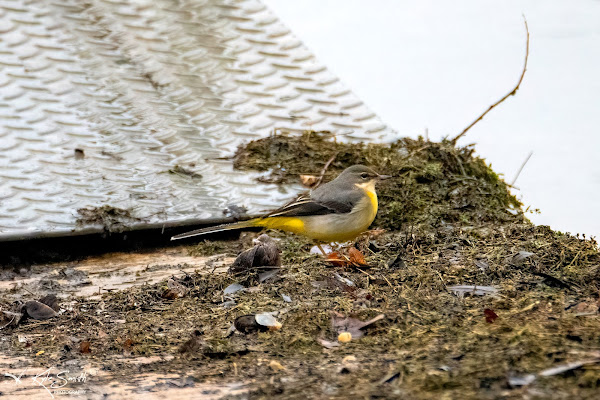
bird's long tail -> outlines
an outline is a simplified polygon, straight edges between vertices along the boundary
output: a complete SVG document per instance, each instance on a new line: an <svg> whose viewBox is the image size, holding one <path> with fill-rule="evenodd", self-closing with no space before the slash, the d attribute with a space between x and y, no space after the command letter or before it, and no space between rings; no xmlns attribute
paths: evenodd
<svg viewBox="0 0 600 400"><path fill-rule="evenodd" d="M212 233L231 230L260 226L257 222L261 220L261 218L255 218L250 220L240 222L224 224L216 226L199 229L188 232L171 237L171 241L176 240Z"/></svg>

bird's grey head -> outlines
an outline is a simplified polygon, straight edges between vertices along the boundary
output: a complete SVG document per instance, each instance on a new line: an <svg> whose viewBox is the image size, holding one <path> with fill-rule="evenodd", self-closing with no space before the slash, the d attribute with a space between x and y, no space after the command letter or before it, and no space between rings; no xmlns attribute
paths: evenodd
<svg viewBox="0 0 600 400"><path fill-rule="evenodd" d="M358 184L366 183L375 180L386 179L390 176L379 174L371 168L363 165L355 165L346 169L336 178Z"/></svg>

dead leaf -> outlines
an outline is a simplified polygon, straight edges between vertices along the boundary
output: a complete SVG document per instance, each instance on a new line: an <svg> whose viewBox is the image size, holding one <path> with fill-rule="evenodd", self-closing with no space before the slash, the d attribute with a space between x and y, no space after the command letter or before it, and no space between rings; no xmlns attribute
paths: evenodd
<svg viewBox="0 0 600 400"><path fill-rule="evenodd" d="M484 313L486 321L486 322L491 323L493 323L498 317L498 316L493 310L489 309L485 308L487 309L484 309Z"/></svg>
<svg viewBox="0 0 600 400"><path fill-rule="evenodd" d="M286 369L282 364L275 360L271 360L269 363L269 367L275 372L277 372L282 371Z"/></svg>
<svg viewBox="0 0 600 400"><path fill-rule="evenodd" d="M317 341L320 344L324 347L328 349L329 349L341 346L339 342L335 342L320 338L318 338Z"/></svg>
<svg viewBox="0 0 600 400"><path fill-rule="evenodd" d="M528 258L534 255L534 253L525 251L519 251L518 253L513 255L511 258L511 263L517 266L522 265L525 261Z"/></svg>
<svg viewBox="0 0 600 400"><path fill-rule="evenodd" d="M330 290L340 290L344 292L351 293L355 292L357 289L355 285L351 280L347 279L336 273L331 276L326 276L321 278L324 280L318 281L314 281L310 283L315 287Z"/></svg>
<svg viewBox="0 0 600 400"><path fill-rule="evenodd" d="M194 353L198 351L202 347L204 342L201 338L202 332L195 330L192 334L191 338L185 342L183 344L179 349L179 353Z"/></svg>
<svg viewBox="0 0 600 400"><path fill-rule="evenodd" d="M167 288L160 297L170 300L172 300L183 297L187 294L188 289L183 285L171 277L167 282Z"/></svg>
<svg viewBox="0 0 600 400"><path fill-rule="evenodd" d="M382 320L385 316L384 314L380 314L372 319L366 321L362 321L358 319L350 317L345 317L341 314L334 312L332 315L332 326L333 330L337 333L347 332L351 334L353 339L357 339L365 335L363 329L364 329L378 321Z"/></svg>
<svg viewBox="0 0 600 400"><path fill-rule="evenodd" d="M300 180L302 185L308 188L313 188L311 187L315 186L319 179L317 176L313 175L300 175Z"/></svg>
<svg viewBox="0 0 600 400"><path fill-rule="evenodd" d="M328 254L326 260L332 264L337 267L346 267L351 265L357 267L363 267L368 266L362 253L362 252L354 247L351 247L348 251L349 256L347 257L343 255L338 252L332 252Z"/></svg>
<svg viewBox="0 0 600 400"><path fill-rule="evenodd" d="M339 267L344 267L348 265L349 265L349 260L344 258L337 252L332 252L327 255L327 261L333 264L334 266Z"/></svg>
<svg viewBox="0 0 600 400"><path fill-rule="evenodd" d="M127 338L123 344L123 348L127 351L130 352L132 348L134 343L133 342L129 337L128 340Z"/></svg>
<svg viewBox="0 0 600 400"><path fill-rule="evenodd" d="M90 353L91 351L90 346L90 342L88 341L81 341L80 344L79 349L80 353Z"/></svg>
<svg viewBox="0 0 600 400"><path fill-rule="evenodd" d="M366 262L364 256L361 251L353 247L349 249L349 258L351 263L360 266L366 265Z"/></svg>

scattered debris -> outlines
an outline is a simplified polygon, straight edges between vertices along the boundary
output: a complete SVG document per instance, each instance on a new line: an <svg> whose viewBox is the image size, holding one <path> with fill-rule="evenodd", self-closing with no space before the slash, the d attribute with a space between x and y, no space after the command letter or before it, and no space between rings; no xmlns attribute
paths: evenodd
<svg viewBox="0 0 600 400"><path fill-rule="evenodd" d="M1 330L8 327L16 327L20 322L23 317L23 314L19 312L6 311L2 311L2 320L0 323L0 330Z"/></svg>
<svg viewBox="0 0 600 400"><path fill-rule="evenodd" d="M271 360L269 363L269 367L275 372L284 371L286 368L279 362L275 360Z"/></svg>
<svg viewBox="0 0 600 400"><path fill-rule="evenodd" d="M540 277L544 278L544 282L549 286L553 286L568 289L573 289L574 285L558 278L546 273L537 271L532 271L533 274Z"/></svg>
<svg viewBox="0 0 600 400"><path fill-rule="evenodd" d="M534 374L526 374L528 375L518 376L513 376L508 378L508 382L511 387L515 387L526 386L532 383L536 380L536 375Z"/></svg>
<svg viewBox="0 0 600 400"><path fill-rule="evenodd" d="M311 285L316 288L320 288L330 290L338 290L349 293L356 291L357 287L356 289L354 282L336 273L332 275L328 275L321 278L324 280L315 281L311 282Z"/></svg>
<svg viewBox="0 0 600 400"><path fill-rule="evenodd" d="M339 334L342 333L348 333L343 338L349 340L361 338L365 334L364 329L378 321L382 320L385 316L380 314L370 320L364 321L354 318L345 316L336 312L333 312L331 321L333 330Z"/></svg>
<svg viewBox="0 0 600 400"><path fill-rule="evenodd" d="M223 211L223 215L234 219L234 221L238 221L242 219L246 219L248 210L246 207L233 204L228 204L226 209L224 210Z"/></svg>
<svg viewBox="0 0 600 400"><path fill-rule="evenodd" d="M266 174L257 178L257 181L262 183L271 184L280 184L284 182L284 171L283 171L279 168L276 167L272 169Z"/></svg>
<svg viewBox="0 0 600 400"><path fill-rule="evenodd" d="M225 288L223 292L224 295L229 295L234 294L240 291L246 289L241 284L237 283L233 283Z"/></svg>
<svg viewBox="0 0 600 400"><path fill-rule="evenodd" d="M109 233L114 232L121 232L129 223L142 221L143 220L132 215L131 211L124 209L114 207L107 205L99 207L92 207L80 208L77 211L80 216L76 221L77 227L82 227L88 225L102 225L105 232Z"/></svg>
<svg viewBox="0 0 600 400"><path fill-rule="evenodd" d="M574 362L572 362L556 366L542 371L538 373L539 376L544 377L552 376L562 374L569 371L580 368L585 365L594 364L600 363L600 358L595 358L593 359L585 360Z"/></svg>
<svg viewBox="0 0 600 400"><path fill-rule="evenodd" d="M179 298L184 297L188 291L188 289L174 278L170 278L167 282L167 289L163 292L162 297L166 299L173 300Z"/></svg>
<svg viewBox="0 0 600 400"><path fill-rule="evenodd" d="M520 266L529 258L535 255L534 253L525 251L519 251L518 253L514 254L511 258L511 262L516 266Z"/></svg>
<svg viewBox="0 0 600 400"><path fill-rule="evenodd" d="M327 254L327 256L326 261L331 263L333 266L338 267L344 267L348 265L349 264L349 260L338 253L338 252L333 251Z"/></svg>
<svg viewBox="0 0 600 400"><path fill-rule="evenodd" d="M171 174L175 174L181 176L188 177L192 179L201 179L202 175L191 170L180 166L181 165L174 165L176 166L172 168L167 171Z"/></svg>
<svg viewBox="0 0 600 400"><path fill-rule="evenodd" d="M54 311L58 312L60 311L60 307L57 296L54 294L49 294L38 300L42 303L53 309Z"/></svg>
<svg viewBox="0 0 600 400"><path fill-rule="evenodd" d="M316 185L319 180L318 176L312 175L301 175L303 174L299 175L301 184L306 187L308 188L312 188Z"/></svg>
<svg viewBox="0 0 600 400"><path fill-rule="evenodd" d="M255 314L241 316L237 318L234 322L234 326L239 332L244 333L249 333L259 331L276 331L282 328L282 324L275 319L271 314L267 313Z"/></svg>
<svg viewBox="0 0 600 400"><path fill-rule="evenodd" d="M246 250L239 255L230 267L229 272L233 274L237 274L251 272L249 271L257 272L256 269L260 267L281 267L280 251L276 243L272 238L265 234L261 234L255 241L255 246L251 249Z"/></svg>
<svg viewBox="0 0 600 400"><path fill-rule="evenodd" d="M359 266L359 267L368 266L365 260L364 254L354 247L349 248L349 260L352 265Z"/></svg>
<svg viewBox="0 0 600 400"><path fill-rule="evenodd" d="M497 297L499 291L497 287L489 286L465 285L455 285L453 286L449 286L448 289L449 290L459 297L463 298L465 294L469 294L479 296L483 296L487 295L493 297Z"/></svg>
<svg viewBox="0 0 600 400"><path fill-rule="evenodd" d="M124 160L124 158L116 154L109 152L105 150L101 150L101 155L103 155L113 159L114 160L119 162Z"/></svg>
<svg viewBox="0 0 600 400"><path fill-rule="evenodd" d="M85 154L83 149L77 148L75 148L74 151L74 158L77 160L81 160L85 158Z"/></svg>
<svg viewBox="0 0 600 400"><path fill-rule="evenodd" d="M485 272L488 270L489 266L488 262L484 260L475 260L475 266L479 268L481 272Z"/></svg>
<svg viewBox="0 0 600 400"><path fill-rule="evenodd" d="M334 348L340 346L339 342L330 341L322 338L318 338L317 341L320 344L324 347L328 349Z"/></svg>
<svg viewBox="0 0 600 400"><path fill-rule="evenodd" d="M279 268L272 268L258 274L258 281L259 283L274 282L278 279L278 275L281 269Z"/></svg>
<svg viewBox="0 0 600 400"><path fill-rule="evenodd" d="M37 301L32 300L27 302L22 306L22 311L24 315L37 320L44 320L52 318L58 315L57 312L47 305Z"/></svg>
<svg viewBox="0 0 600 400"><path fill-rule="evenodd" d="M190 339L189 339L180 346L179 351L181 353L194 353L198 351L202 346L202 342L200 338L202 334L200 330L195 330L192 334Z"/></svg>
<svg viewBox="0 0 600 400"><path fill-rule="evenodd" d="M292 301L291 297L287 295L283 294L281 294L282 299L286 302L289 303L293 302Z"/></svg>
<svg viewBox="0 0 600 400"><path fill-rule="evenodd" d="M513 376L508 378L509 385L513 387L527 386L535 381L540 377L548 377L563 374L567 372L575 370L587 365L600 363L600 357L591 359L567 363L543 370L536 374L529 374L521 376Z"/></svg>
<svg viewBox="0 0 600 400"><path fill-rule="evenodd" d="M357 359L354 355L350 355L343 358L341 364L338 369L338 373L341 374L347 374L355 372L359 370L360 366Z"/></svg>

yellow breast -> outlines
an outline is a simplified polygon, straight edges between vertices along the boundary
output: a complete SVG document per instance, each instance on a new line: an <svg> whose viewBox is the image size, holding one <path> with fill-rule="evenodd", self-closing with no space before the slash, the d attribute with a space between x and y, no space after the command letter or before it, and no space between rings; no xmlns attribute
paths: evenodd
<svg viewBox="0 0 600 400"><path fill-rule="evenodd" d="M378 200L377 195L375 189L375 181L374 180L361 184L356 184L356 186L362 189L366 194L369 198L371 202L372 210L371 208L372 219L374 219L377 213L378 209Z"/></svg>
<svg viewBox="0 0 600 400"><path fill-rule="evenodd" d="M378 208L378 199L376 194L375 191L366 191L366 193L370 200L371 201L373 218L377 214Z"/></svg>

